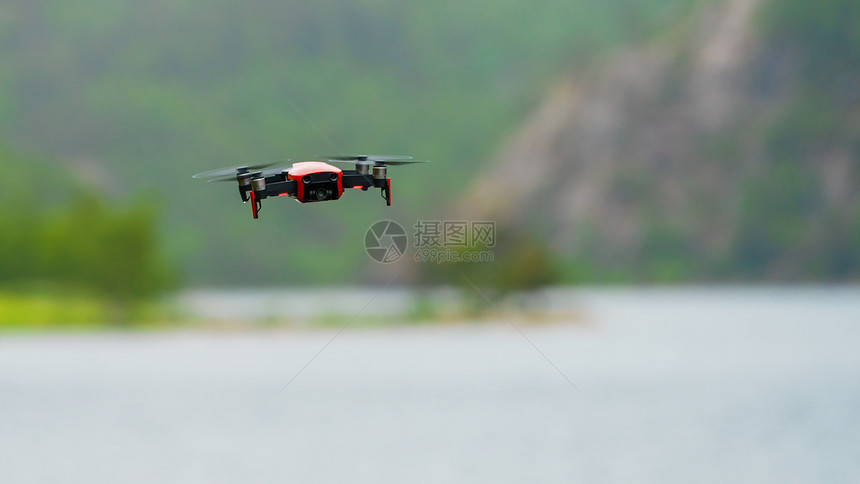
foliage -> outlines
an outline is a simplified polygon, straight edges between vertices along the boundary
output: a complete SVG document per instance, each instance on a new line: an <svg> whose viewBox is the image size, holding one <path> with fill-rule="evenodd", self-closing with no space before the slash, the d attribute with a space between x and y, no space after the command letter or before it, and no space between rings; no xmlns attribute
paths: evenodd
<svg viewBox="0 0 860 484"><path fill-rule="evenodd" d="M744 276L760 278L766 276L766 272L774 267L779 260L785 257L790 249L799 246L808 229L808 221L813 213L817 196L802 167L796 163L782 163L775 172L770 172L752 180L745 189L743 204L743 215L739 232L736 238L734 250L738 261L738 267L745 272Z"/></svg>
<svg viewBox="0 0 860 484"><path fill-rule="evenodd" d="M119 301L124 301L156 295L171 285L173 276L159 251L155 212L151 206L141 201L116 208L94 195L80 195L66 207L41 213L22 213L18 211L5 211L0 220L0 283L34 280L58 282L72 286L92 289Z"/></svg>
<svg viewBox="0 0 860 484"><path fill-rule="evenodd" d="M775 43L789 45L798 52L803 60L804 73L808 78L819 84L831 84L836 76L860 69L860 30L857 23L860 18L860 4L852 0L823 0L815 2L800 0L770 1L760 13L761 23L765 34Z"/></svg>
<svg viewBox="0 0 860 484"><path fill-rule="evenodd" d="M750 180L743 193L741 225L733 246L733 256L737 258L737 273L742 277L799 280L844 280L857 277L860 270L860 241L855 235L860 228L860 206L848 200L844 206L835 207L825 201L821 181L825 176L815 159L848 148L847 156L860 156L860 133L853 108L860 100L860 4L847 0L826 0L811 3L797 0L767 2L759 17L766 48L771 52L789 51L797 69L795 92L779 113L765 127L763 137L769 169Z"/></svg>
<svg viewBox="0 0 860 484"><path fill-rule="evenodd" d="M453 283L459 288L468 312L476 313L494 309L487 299L498 300L514 293L533 291L545 286L562 282L561 263L545 243L527 235L509 232L501 232L496 235L496 243L494 247L486 247L480 244L470 247L441 249L453 251L455 255L449 257L451 261L435 262L427 262L421 266L422 280L430 282ZM484 260L479 256L483 254L492 254L492 260Z"/></svg>
<svg viewBox="0 0 860 484"><path fill-rule="evenodd" d="M24 324L53 321L80 323L105 318L112 321L128 316L128 311L140 306L139 302L153 297L175 286L177 270L168 264L159 232L158 212L153 204L144 200L122 202L86 191L59 166L52 166L38 160L23 158L0 146L0 168L7 176L0 180L0 287L3 291L0 321ZM38 187L38 195L32 191L32 187Z"/></svg>
<svg viewBox="0 0 860 484"><path fill-rule="evenodd" d="M37 291L30 289L25 291L20 290L14 291L8 290L0 291L0 328L4 329L15 328L31 328L63 326L69 328L84 328L91 327L95 324L109 322L114 315L109 305L104 298L91 294L80 292L75 294L44 290Z"/></svg>

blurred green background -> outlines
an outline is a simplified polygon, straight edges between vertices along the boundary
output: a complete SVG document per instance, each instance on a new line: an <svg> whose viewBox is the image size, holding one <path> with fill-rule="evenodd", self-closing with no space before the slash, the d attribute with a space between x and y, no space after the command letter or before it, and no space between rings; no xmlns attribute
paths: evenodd
<svg viewBox="0 0 860 484"><path fill-rule="evenodd" d="M849 0L728 2L685 0L402 2L367 0L342 2L52 1L9 0L0 5L0 274L0 321L134 319L147 311L145 301L184 287L353 285L378 279L361 243L365 230L376 220L392 217L405 225L460 212L484 178L511 172L502 149L531 128L542 106L566 105L551 94L569 83L585 98L622 100L611 162L592 163L589 153L566 148L565 140L599 139L602 111L570 113L573 120L536 141L572 169L558 178L584 180L606 193L603 203L581 209L573 201L562 203L571 186L545 182L537 192L511 191L512 202L528 209L528 217L485 210L479 216L500 221L496 264L470 267L420 267L404 271L410 284L456 284L455 272L465 269L478 281L516 291L546 284L750 282L845 282L860 277L860 118L860 7ZM388 208L376 197L347 192L340 203L307 205L267 202L261 220L254 221L232 188L193 182L191 174L224 165L307 159L328 152L402 153L433 161L430 165L393 170L395 207ZM716 100L729 113L696 127L697 101L724 91L738 106ZM703 179L718 186L700 209L688 198L666 199L668 181L697 195ZM555 165L521 148L521 170ZM636 63L653 52L666 61L656 70ZM561 226L578 233L574 240L556 233ZM620 73L618 65L632 68L634 83Z"/></svg>

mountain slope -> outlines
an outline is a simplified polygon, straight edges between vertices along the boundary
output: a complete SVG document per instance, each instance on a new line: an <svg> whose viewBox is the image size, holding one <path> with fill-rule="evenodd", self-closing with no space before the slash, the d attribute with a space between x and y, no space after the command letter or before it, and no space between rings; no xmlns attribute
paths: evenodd
<svg viewBox="0 0 860 484"><path fill-rule="evenodd" d="M619 273L636 280L836 280L860 277L860 65L860 35L852 27L858 18L856 7L844 0L831 0L811 7L797 1L730 0L709 7L693 21L658 43L621 54L585 75L572 75L551 93L469 191L459 208L463 216L496 219L505 229L545 240L560 258L586 262L603 279ZM803 13L821 9L833 15Z"/></svg>

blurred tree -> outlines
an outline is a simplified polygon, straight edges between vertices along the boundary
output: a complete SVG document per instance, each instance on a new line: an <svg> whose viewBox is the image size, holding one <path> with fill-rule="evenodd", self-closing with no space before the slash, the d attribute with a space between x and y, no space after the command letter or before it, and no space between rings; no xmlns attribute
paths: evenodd
<svg viewBox="0 0 860 484"><path fill-rule="evenodd" d="M860 17L860 4L854 0L821 0L813 3L803 0L770 1L762 10L760 16L765 32L773 42L789 44L800 53L804 63L805 73L808 77L819 83L831 83L839 73L860 69L860 29L857 22Z"/></svg>
<svg viewBox="0 0 860 484"><path fill-rule="evenodd" d="M494 300L502 299L517 293L527 293L562 281L562 267L560 262L548 247L539 240L523 233L497 233L495 247L489 248L479 244L470 247L440 248L441 252L450 251L449 260L439 263L429 261L422 265L422 280L430 282L456 284L460 289L468 311L476 313L494 309L492 305L484 296ZM514 303L523 304L527 299L518 298ZM491 254L489 259L481 254ZM472 285L479 287L479 294Z"/></svg>
<svg viewBox="0 0 860 484"><path fill-rule="evenodd" d="M78 186L76 194L69 196L66 204L58 203L53 194L62 198L74 181L53 182L49 176L41 180L40 196L34 197L20 181L27 177L12 176L0 182L0 284L17 286L35 284L95 292L124 307L138 300L152 297L175 286L177 279L175 268L169 265L161 247L161 239L158 233L158 213L154 205L142 200L123 202L105 199ZM27 170L21 159L0 148L0 167L7 169L7 173ZM41 199L51 199L51 204L42 203ZM64 171L53 165L53 171Z"/></svg>
<svg viewBox="0 0 860 484"><path fill-rule="evenodd" d="M37 211L25 214L4 207L0 216L0 283L39 281L56 282L96 290L113 299L124 301L153 296L173 286L176 280L174 270L169 267L159 249L159 240L156 230L156 212L152 206L144 202L134 202L117 208L91 194L81 194L66 207L49 211Z"/></svg>

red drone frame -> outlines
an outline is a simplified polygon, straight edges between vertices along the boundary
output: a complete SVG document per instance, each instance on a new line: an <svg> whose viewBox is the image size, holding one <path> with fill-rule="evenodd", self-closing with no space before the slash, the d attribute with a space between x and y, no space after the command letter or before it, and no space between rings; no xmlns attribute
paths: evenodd
<svg viewBox="0 0 860 484"><path fill-rule="evenodd" d="M400 165L424 162L414 160L408 156L372 155L339 155L323 157L329 161L355 164L355 170L345 170L321 161L296 162L290 168L259 171L275 164L255 165L213 170L194 175L194 178L206 178L209 182L237 181L242 202L250 201L254 218L258 217L264 199L277 196L287 196L304 203L338 200L346 188L366 190L370 188L379 188L387 204L391 205L391 181L387 174L387 165Z"/></svg>

